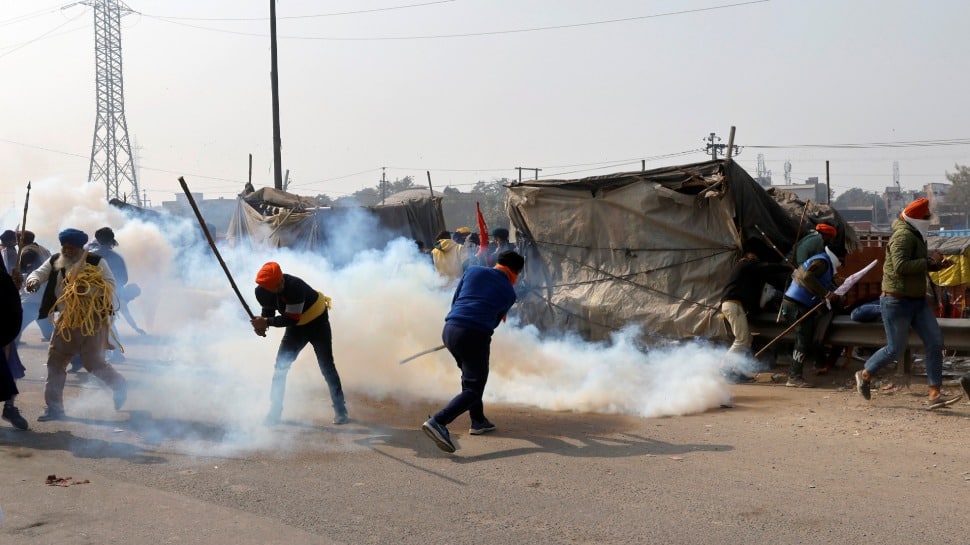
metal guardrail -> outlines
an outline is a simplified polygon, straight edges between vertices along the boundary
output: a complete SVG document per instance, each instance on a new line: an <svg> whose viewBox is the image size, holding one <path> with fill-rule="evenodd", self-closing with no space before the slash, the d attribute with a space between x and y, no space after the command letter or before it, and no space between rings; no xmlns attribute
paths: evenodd
<svg viewBox="0 0 970 545"><path fill-rule="evenodd" d="M846 315L837 315L826 329L822 343L835 346L880 348L886 344L885 330L881 321L871 322L855 322ZM970 319L958 318L938 318L944 340L945 350L970 351ZM773 339L784 331L789 326L784 323L775 323L776 313L761 313L749 320L752 333L760 335L762 339ZM922 347L922 341L912 328L908 340L908 347ZM911 373L912 361L908 349L902 366L904 373ZM794 330L783 336L784 340L793 342L795 338Z"/></svg>

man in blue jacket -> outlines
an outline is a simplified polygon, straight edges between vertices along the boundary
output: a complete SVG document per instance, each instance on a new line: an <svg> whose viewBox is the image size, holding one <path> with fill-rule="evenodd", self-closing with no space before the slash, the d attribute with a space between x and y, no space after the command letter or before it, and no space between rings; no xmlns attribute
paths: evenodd
<svg viewBox="0 0 970 545"><path fill-rule="evenodd" d="M517 299L513 286L524 265L524 258L513 250L500 254L493 268L474 266L467 269L457 285L450 310L446 317L442 335L443 342L456 361L462 372L462 391L444 407L422 425L423 430L442 450L451 453L456 450L446 426L467 410L471 419L470 435L479 435L497 429L484 415L482 399L489 372L490 340L495 329L501 322Z"/></svg>
<svg viewBox="0 0 970 545"><path fill-rule="evenodd" d="M781 316L786 323L798 323L795 329L796 338L786 387L810 388L814 385L804 379L803 370L806 357L812 357L819 363L819 347L813 341L816 325L815 307L826 301L830 304L837 304L841 298L834 292L836 288L835 275L846 255L845 247L839 246L832 248L825 246L824 252L810 257L793 273L791 283L784 296L781 308Z"/></svg>

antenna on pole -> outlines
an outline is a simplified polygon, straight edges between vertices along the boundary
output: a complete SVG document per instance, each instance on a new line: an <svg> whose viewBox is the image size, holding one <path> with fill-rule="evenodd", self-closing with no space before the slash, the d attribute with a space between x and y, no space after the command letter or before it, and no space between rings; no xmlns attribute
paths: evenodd
<svg viewBox="0 0 970 545"><path fill-rule="evenodd" d="M106 200L119 199L124 193L121 186L124 181L129 184L136 204L142 206L140 190L139 192L128 133L124 105L124 91L122 69L121 27L120 22L122 16L132 13L131 9L119 0L86 0L78 3L93 7L94 18L96 70L96 95L97 111L88 178L88 182L104 182L106 189Z"/></svg>

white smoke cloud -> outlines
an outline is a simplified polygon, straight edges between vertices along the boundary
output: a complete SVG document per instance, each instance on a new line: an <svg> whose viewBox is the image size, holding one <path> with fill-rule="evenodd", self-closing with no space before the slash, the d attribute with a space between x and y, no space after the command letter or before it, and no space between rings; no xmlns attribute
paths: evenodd
<svg viewBox="0 0 970 545"><path fill-rule="evenodd" d="M139 284L143 294L130 304L131 312L152 337L142 342L119 320L122 342L131 341L132 365L144 366L146 374L132 385L126 409L132 410L132 426L145 440L184 452L226 454L253 449L283 449L294 446L297 431L263 428L275 355L283 330L271 327L267 339L254 335L247 315L195 222L176 218L162 224L130 217L104 203L103 188L91 183L78 186L48 180L36 183L28 225L41 242L57 252L56 231L65 227L81 228L90 234L103 225L112 227L128 265L130 281ZM380 250L371 250L366 234L385 238L363 219L361 230L350 220L342 227L333 252L300 253L285 249L262 249L245 246L219 248L243 296L255 315L260 311L253 292L255 273L265 261L277 261L285 273L297 276L333 299L331 318L335 357L352 419L357 415L354 401L365 396L375 399L391 398L401 403L445 402L460 391L460 373L447 350L440 350L400 366L400 359L441 344L441 331L453 294L410 239L396 239ZM626 414L648 417L697 413L730 401L730 390L718 371L723 353L693 342L643 352L636 347L633 329L617 333L610 343L588 343L569 335L553 339L511 319L495 330L486 403L516 403L554 410ZM307 422L332 417L329 395L311 347L307 345L290 370L283 415L284 421ZM83 390L79 399L66 399L69 412L105 404L105 390ZM191 422L216 422L206 433L195 433ZM362 448L350 443L327 448Z"/></svg>

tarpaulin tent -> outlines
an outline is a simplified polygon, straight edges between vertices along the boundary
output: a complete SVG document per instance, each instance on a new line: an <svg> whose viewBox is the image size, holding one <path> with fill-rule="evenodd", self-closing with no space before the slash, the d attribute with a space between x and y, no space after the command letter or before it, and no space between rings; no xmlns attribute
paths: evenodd
<svg viewBox="0 0 970 545"><path fill-rule="evenodd" d="M767 192L733 161L718 160L701 163L570 180L523 181L509 184L506 205L507 211L527 258L523 292L516 309L521 319L546 331L574 331L589 339L603 339L611 332L633 323L641 328L643 338L725 337L727 331L719 310L720 294L744 242L754 240L775 245L780 253L787 253L796 239L822 220L838 227L842 243L854 244L855 234L829 206L802 203L789 193ZM782 260L773 249L764 258Z"/></svg>
<svg viewBox="0 0 970 545"><path fill-rule="evenodd" d="M271 188L263 188L240 197L228 227L227 240L230 244L252 243L274 247L285 247L305 251L319 251L331 236L352 236L360 234L346 231L348 224L361 225L361 218L370 224L367 236L360 239L379 246L394 238L401 237L422 241L428 247L432 246L435 236L444 226L440 195L434 195L427 191L408 190L388 197L383 205L367 207L323 207L314 199L295 195Z"/></svg>

